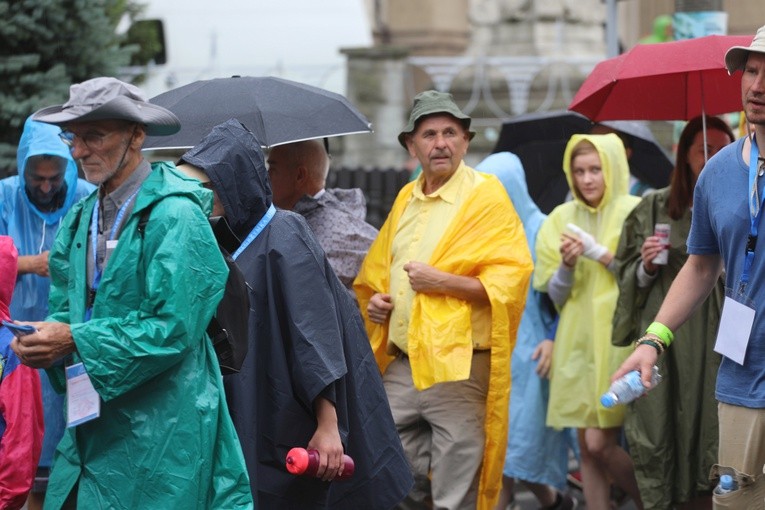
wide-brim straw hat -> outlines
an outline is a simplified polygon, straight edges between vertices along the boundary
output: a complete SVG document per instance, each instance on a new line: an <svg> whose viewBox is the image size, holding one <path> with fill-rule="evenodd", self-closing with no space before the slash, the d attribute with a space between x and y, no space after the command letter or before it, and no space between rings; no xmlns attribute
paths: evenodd
<svg viewBox="0 0 765 510"><path fill-rule="evenodd" d="M765 26L758 29L749 47L739 46L732 47L726 52L725 59L725 64L730 75L736 71L744 68L750 52L765 54Z"/></svg>
<svg viewBox="0 0 765 510"><path fill-rule="evenodd" d="M415 129L418 121L425 116L436 114L447 114L451 115L460 121L469 135L471 141L477 132L470 130L471 118L462 112L453 100L452 94L432 90L419 93L415 96L413 105L407 125L404 129L398 136L398 140L402 146L406 149L406 135L412 133Z"/></svg>
<svg viewBox="0 0 765 510"><path fill-rule="evenodd" d="M180 130L180 121L173 113L165 108L150 103L142 91L135 86L110 77L99 77L70 86L70 99L62 105L57 105L44 108L33 114L33 120L61 126L73 122L84 122L104 120L124 120L144 124L148 136L164 136L174 134Z"/></svg>

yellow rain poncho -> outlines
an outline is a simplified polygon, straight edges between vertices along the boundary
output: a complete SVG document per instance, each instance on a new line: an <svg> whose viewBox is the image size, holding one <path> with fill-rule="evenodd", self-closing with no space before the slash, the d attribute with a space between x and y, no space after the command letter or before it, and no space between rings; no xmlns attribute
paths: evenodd
<svg viewBox="0 0 765 510"><path fill-rule="evenodd" d="M615 347L611 345L612 320L618 296L618 290L615 276L599 262L580 256L575 266L574 281L570 294L560 311L560 320L556 335L552 367L547 425L552 427L605 428L621 426L624 415L624 405L608 409L600 405L599 398L608 388L611 375L632 350L628 347ZM553 210L539 230L536 247L537 263L533 284L537 290L546 291L549 281L561 264L560 237L568 223L575 224L590 234L611 252L615 254L624 220L640 200L628 194L629 169L623 144L616 134L602 135L574 135L566 147L563 164L565 174L575 200L560 205ZM596 208L588 206L575 189L571 173L570 154L575 145L582 140L588 140L597 148L601 163L605 187L604 197Z"/></svg>
<svg viewBox="0 0 765 510"><path fill-rule="evenodd" d="M477 173L482 182L474 188L438 243L428 264L448 273L478 277L487 292L491 307L491 364L485 428L486 436L484 458L479 487L479 509L492 509L500 491L506 443L510 381L509 364L533 266L522 225L503 187L493 175ZM473 349L471 325L471 306L469 302L448 296L417 293L414 298L408 332L408 351L415 386L421 390L442 382L469 379ZM400 192L378 237L372 245L354 285L375 355L382 373L393 358L388 349L388 327L370 322L366 312L370 297L377 292L388 293L392 244L399 220L411 197L415 182L411 182Z"/></svg>

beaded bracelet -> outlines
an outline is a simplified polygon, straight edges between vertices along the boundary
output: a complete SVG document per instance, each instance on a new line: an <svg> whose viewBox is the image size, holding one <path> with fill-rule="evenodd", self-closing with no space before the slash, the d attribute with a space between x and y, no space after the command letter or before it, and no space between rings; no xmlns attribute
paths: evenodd
<svg viewBox="0 0 765 510"><path fill-rule="evenodd" d="M662 355L666 348L664 344L660 339L648 336L644 336L639 339L635 342L635 347L642 345L648 345L656 349L659 356Z"/></svg>
<svg viewBox="0 0 765 510"><path fill-rule="evenodd" d="M665 347L669 347L672 342L674 338L674 334L668 327L661 323L657 322L652 322L646 330L646 334L652 334L662 341Z"/></svg>

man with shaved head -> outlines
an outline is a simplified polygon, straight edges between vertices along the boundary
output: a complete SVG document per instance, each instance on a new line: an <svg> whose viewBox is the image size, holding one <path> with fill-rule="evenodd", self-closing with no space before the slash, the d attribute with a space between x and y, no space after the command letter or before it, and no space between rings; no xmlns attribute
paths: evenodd
<svg viewBox="0 0 765 510"><path fill-rule="evenodd" d="M332 268L346 288L350 289L371 243L377 237L377 230L365 221L366 203L361 189L324 189L330 164L330 157L321 140L308 140L274 147L268 155L269 175L273 192L273 202L279 208L291 210L304 216L327 256Z"/></svg>

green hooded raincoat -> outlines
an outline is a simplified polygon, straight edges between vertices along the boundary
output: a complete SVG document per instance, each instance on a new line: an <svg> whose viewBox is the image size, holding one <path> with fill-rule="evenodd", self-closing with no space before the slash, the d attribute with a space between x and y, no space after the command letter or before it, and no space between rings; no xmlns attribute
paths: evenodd
<svg viewBox="0 0 765 510"><path fill-rule="evenodd" d="M709 479L710 468L717 462L718 440L717 402L715 398L716 377L721 357L713 351L724 295L724 284L721 278L710 295L686 322L674 331L676 340L658 362L663 381L644 397L629 404L624 424L644 508L670 510L677 503L684 502L711 490ZM674 279L687 259L686 243L691 223L691 210L678 220L671 219L667 210L669 188L664 188L645 197L626 220L616 256L620 293L614 320L613 344L625 347L644 334L645 330L653 321ZM655 223L668 223L671 228L668 264L660 267L657 277L645 288L638 287L636 272L642 261L640 250L646 238L653 235Z"/></svg>
<svg viewBox="0 0 765 510"><path fill-rule="evenodd" d="M69 323L76 346L74 362L82 361L101 400L100 417L67 430L57 449L44 508L59 508L77 483L79 508L172 509L217 509L252 508L253 504L243 456L226 405L218 363L205 329L223 293L227 270L206 218L212 207L212 193L172 171L172 164L156 164L143 184L102 277L90 321L84 322L87 290L85 257L92 256L87 237L96 193L74 206L61 225L50 256L51 290L49 320ZM47 371L60 391L66 389L63 366ZM151 214L143 236L136 230L141 212L151 206Z"/></svg>

